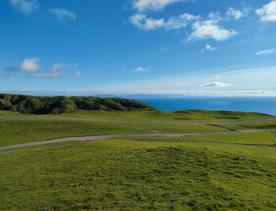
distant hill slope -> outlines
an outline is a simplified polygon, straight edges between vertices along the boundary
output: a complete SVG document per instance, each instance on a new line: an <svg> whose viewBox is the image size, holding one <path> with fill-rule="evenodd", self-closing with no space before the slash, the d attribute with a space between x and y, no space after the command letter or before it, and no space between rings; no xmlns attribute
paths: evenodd
<svg viewBox="0 0 276 211"><path fill-rule="evenodd" d="M201 110L184 110L180 111L177 111L174 113L179 114L180 114L190 117L202 119L241 119L253 117L251 118L257 118L272 117L272 115L262 113L252 112L248 112L230 111L219 111Z"/></svg>
<svg viewBox="0 0 276 211"><path fill-rule="evenodd" d="M86 97L67 97L63 96L57 97L41 97L21 95L0 94L0 110L14 111L25 114L56 114L69 112L73 112L79 110L93 110L116 111L120 111L143 110L154 110L154 108L144 103L133 100L117 98L108 98Z"/></svg>

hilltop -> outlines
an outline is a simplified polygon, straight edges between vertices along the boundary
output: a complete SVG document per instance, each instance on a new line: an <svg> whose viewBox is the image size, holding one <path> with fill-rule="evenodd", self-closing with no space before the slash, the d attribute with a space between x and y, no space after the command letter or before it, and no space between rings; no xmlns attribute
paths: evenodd
<svg viewBox="0 0 276 211"><path fill-rule="evenodd" d="M55 114L73 112L79 110L91 110L114 111L123 111L146 110L154 110L154 108L144 103L139 102L135 100L124 99L120 98L109 98L87 97L65 97L67 96L51 97L29 96L23 95L0 94L0 110L12 111L21 113L26 114Z"/></svg>

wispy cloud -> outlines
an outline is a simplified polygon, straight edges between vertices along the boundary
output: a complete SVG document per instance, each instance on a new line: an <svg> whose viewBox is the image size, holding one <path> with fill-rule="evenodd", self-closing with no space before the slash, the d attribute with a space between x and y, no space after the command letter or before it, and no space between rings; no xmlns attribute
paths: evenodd
<svg viewBox="0 0 276 211"><path fill-rule="evenodd" d="M256 13L259 17L261 22L267 23L268 22L276 22L276 0L273 0L269 3L264 5L263 7L256 10Z"/></svg>
<svg viewBox="0 0 276 211"><path fill-rule="evenodd" d="M209 44L206 44L205 48L203 49L203 53L204 51L208 51L212 52L217 50L217 48Z"/></svg>
<svg viewBox="0 0 276 211"><path fill-rule="evenodd" d="M64 64L60 64L56 63L57 64L54 64L51 71L44 73L36 73L32 74L32 77L35 78L56 78L61 76L62 74L62 70L65 66Z"/></svg>
<svg viewBox="0 0 276 211"><path fill-rule="evenodd" d="M9 67L5 68L4 73L4 77L10 77L15 75L21 72L22 73L29 73L38 71L40 68L40 59L38 58L25 58L21 63L20 65L16 66Z"/></svg>
<svg viewBox="0 0 276 211"><path fill-rule="evenodd" d="M28 76L32 78L55 78L63 76L67 74L73 76L77 77L81 75L81 70L77 67L80 66L75 64L55 63L53 64L51 69L48 72L47 70L43 71L43 69L40 64L40 59L38 58L27 58L22 61L20 65L8 67L4 69L4 74L0 75L0 77L4 78L11 77L21 74L23 77L23 75ZM66 74L64 74L64 69L67 68Z"/></svg>
<svg viewBox="0 0 276 211"><path fill-rule="evenodd" d="M49 9L49 12L55 16L59 21L64 22L69 20L73 20L77 19L77 15L72 11L67 10L62 8L52 8L54 9Z"/></svg>
<svg viewBox="0 0 276 211"><path fill-rule="evenodd" d="M273 54L276 50L273 48L271 49L266 49L258 51L255 53L257 56L261 56Z"/></svg>
<svg viewBox="0 0 276 211"><path fill-rule="evenodd" d="M243 7L239 9L231 7L228 8L225 14L225 18L226 20L230 20L232 19L237 21L248 16L250 13L252 9L253 8L243 5Z"/></svg>
<svg viewBox="0 0 276 211"><path fill-rule="evenodd" d="M211 82L203 84L202 83L201 87L211 87L222 88L231 86L234 84L219 82Z"/></svg>
<svg viewBox="0 0 276 211"><path fill-rule="evenodd" d="M149 80L143 80L126 82L125 84L113 84L110 86L106 86L91 88L78 89L79 93L84 92L111 94L122 94L126 95L133 94L174 94L185 95L228 96L259 96L272 95L276 96L275 78L276 76L276 67L263 67L244 69L224 70L207 72L192 72L181 75L177 75L163 78L157 78Z"/></svg>
<svg viewBox="0 0 276 211"><path fill-rule="evenodd" d="M28 15L30 14L38 8L39 6L38 2L35 0L9 0L11 6L19 10L20 11L24 14Z"/></svg>
<svg viewBox="0 0 276 211"><path fill-rule="evenodd" d="M163 28L165 24L165 22L164 18L156 19L151 18L146 16L146 15L141 14L137 14L130 17L130 22L135 26L140 29L147 30L153 30L161 28Z"/></svg>
<svg viewBox="0 0 276 211"><path fill-rule="evenodd" d="M245 14L243 11L236 9L232 7L231 7L229 8L228 9L226 13L226 17L232 19L239 20L246 15Z"/></svg>
<svg viewBox="0 0 276 211"><path fill-rule="evenodd" d="M179 2L182 0L133 0L132 5L133 8L139 11L152 10L160 10L168 6L177 2Z"/></svg>
<svg viewBox="0 0 276 211"><path fill-rule="evenodd" d="M135 72L140 73L146 72L149 71L149 67L140 66L136 68L135 71Z"/></svg>
<svg viewBox="0 0 276 211"><path fill-rule="evenodd" d="M76 70L74 74L75 74L76 78L77 77L81 76L81 71L80 70Z"/></svg>

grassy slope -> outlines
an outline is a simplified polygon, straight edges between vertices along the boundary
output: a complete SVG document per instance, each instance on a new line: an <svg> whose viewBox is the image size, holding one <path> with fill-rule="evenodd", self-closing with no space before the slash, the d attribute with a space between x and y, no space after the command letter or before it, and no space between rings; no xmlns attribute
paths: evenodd
<svg viewBox="0 0 276 211"><path fill-rule="evenodd" d="M0 120L0 129L1 133L0 138L0 146L4 146L17 144L29 142L47 140L47 139L64 137L71 136L85 136L89 135L110 134L140 134L157 132L181 133L188 132L192 132L221 131L225 131L226 129L213 126L205 125L177 125L155 124L140 123L140 124L128 122L127 124L123 123L97 122L98 121L60 120Z"/></svg>
<svg viewBox="0 0 276 211"><path fill-rule="evenodd" d="M153 142L183 143L195 144L199 143L200 144L205 143L211 145L209 146L214 145L216 146L222 144L224 147L226 143L228 145L246 146L269 147L273 146L275 141L272 135L269 131L265 131L261 132L256 132L248 133L244 132L233 134L227 134L205 135L201 135L181 137L173 138L175 137L145 137L147 136L141 137L133 137L130 139L136 141L149 142ZM258 151L264 156L262 153L262 150ZM129 140L129 137L124 139ZM275 157L275 162L276 160L276 155Z"/></svg>
<svg viewBox="0 0 276 211"><path fill-rule="evenodd" d="M16 112L8 111L0 110L0 117L11 116L18 116L23 115Z"/></svg>
<svg viewBox="0 0 276 211"><path fill-rule="evenodd" d="M81 110L76 112L70 113L66 113L58 115L49 115L52 116L65 116L70 117L93 118L109 119L118 120L124 120L147 121L174 121L197 120L231 120L246 119L265 118L272 117L266 114L253 113L235 112L201 111L197 110L177 112L172 112L150 111L133 111L129 112L113 111L114 112L106 111L85 111Z"/></svg>
<svg viewBox="0 0 276 211"><path fill-rule="evenodd" d="M1 168L0 181L0 210L61 210L100 209L125 210L123 209L155 210L207 210L244 210L251 209L264 210L275 209L276 199L276 148L272 146L273 140L270 132L259 132L250 134L216 135L177 138L151 137L101 141L78 144L61 144L36 147L7 152L0 154L0 164ZM208 125L161 125L149 123L135 123L131 121L124 123L70 120L29 120L9 119L4 117L11 115L4 112L0 122L0 146L42 140L49 138L68 136L101 134L152 133L153 131L172 132L217 131L226 129ZM184 114L180 114L153 112L128 112L124 113L112 112L83 112L64 115L86 116L109 119L121 118L127 120L174 120L178 118L214 119L214 113L210 115L194 114L194 117ZM263 128L276 128L276 124L269 123L230 125L225 126L234 129ZM255 114L246 116L245 118L256 118ZM249 145L237 145L237 143L243 143Z"/></svg>
<svg viewBox="0 0 276 211"><path fill-rule="evenodd" d="M226 128L209 125L179 125L161 124L147 123L147 120L162 121L178 121L186 119L216 121L215 117L221 119L222 112L193 111L181 113L170 113L154 111L110 112L99 111L95 112L82 111L74 113L55 115L45 115L47 117L51 116L58 117L70 116L73 117L91 117L99 119L122 120L127 120L127 123L120 123L89 121L83 121L75 119L70 120L60 119L43 119L44 115L40 116L43 118L38 120L26 119L9 119L8 117L16 115L21 117L25 116L17 113L1 111L0 114L0 146L10 145L56 138L70 136L81 136L103 134L151 133L156 132L178 133L193 132L220 131L224 131L228 128L239 129L256 128L261 128L268 124L270 124L270 128L276 128L272 123L259 123L244 125L233 125L225 126ZM231 113L231 117L235 116L235 119L241 118L242 116L246 119L262 118L267 116L266 115L245 113ZM230 118L228 113L225 118ZM145 121L139 123L134 121Z"/></svg>
<svg viewBox="0 0 276 211"><path fill-rule="evenodd" d="M275 148L269 147L237 146L218 144L159 142L142 142L123 140L110 140L110 141L86 143L87 144L59 145L27 149L0 155L1 172L0 177L0 209L21 210L62 210L97 209L128 210L132 209L147 210L231 210L276 210L276 167Z"/></svg>

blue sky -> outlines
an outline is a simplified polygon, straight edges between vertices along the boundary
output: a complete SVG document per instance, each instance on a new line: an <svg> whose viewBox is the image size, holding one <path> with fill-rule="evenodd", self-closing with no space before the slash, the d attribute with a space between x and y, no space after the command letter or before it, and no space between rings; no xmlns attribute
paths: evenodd
<svg viewBox="0 0 276 211"><path fill-rule="evenodd" d="M276 0L241 1L189 0L73 0L1 0L0 6L0 92L65 93L71 95L81 95L112 94L116 95L143 94L235 96L245 95L262 96L276 95Z"/></svg>

